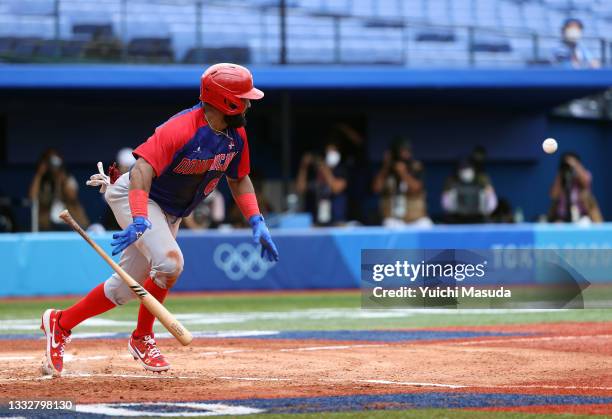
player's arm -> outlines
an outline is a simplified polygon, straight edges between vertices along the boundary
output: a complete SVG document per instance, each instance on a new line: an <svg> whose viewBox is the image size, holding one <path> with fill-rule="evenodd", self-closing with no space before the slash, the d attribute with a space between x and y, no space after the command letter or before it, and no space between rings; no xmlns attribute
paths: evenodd
<svg viewBox="0 0 612 419"><path fill-rule="evenodd" d="M152 166L143 158L138 158L134 166L130 172L130 192L133 190L142 190L149 194L152 182L152 181L155 176L155 172Z"/></svg>
<svg viewBox="0 0 612 419"><path fill-rule="evenodd" d="M262 258L266 257L271 261L278 261L279 254L259 209L254 188L249 176L246 175L240 178L235 178L227 177L229 187L236 203L244 216L248 221L253 231L253 239L255 243L262 245L261 254Z"/></svg>
<svg viewBox="0 0 612 419"><path fill-rule="evenodd" d="M560 173L556 173L554 181L550 191L550 196L552 200L556 200L560 198L562 191L561 182L561 178L559 174Z"/></svg>
<svg viewBox="0 0 612 419"><path fill-rule="evenodd" d="M333 172L328 166L324 164L320 164L319 168L319 172L322 176L324 181L328 186L331 190L331 192L335 195L342 193L346 189L347 185L346 179L342 177L338 177L334 176Z"/></svg>
<svg viewBox="0 0 612 419"><path fill-rule="evenodd" d="M420 163L415 163L416 169L414 174L410 171L406 163L402 162L397 162L395 169L399 176L402 181L407 184L408 188L411 193L417 193L423 191L423 183L418 175L422 170Z"/></svg>
<svg viewBox="0 0 612 419"><path fill-rule="evenodd" d="M372 184L372 188L374 193L379 194L383 191L387 177L388 177L391 169L391 154L388 150L384 155L382 167L376 175L374 179Z"/></svg>
<svg viewBox="0 0 612 419"><path fill-rule="evenodd" d="M148 218L148 197L153 179L155 176L155 170L144 158L140 157L136 162L130 173L130 183L128 196L133 222L122 231L118 233L113 234L113 255L120 253L141 237L147 229L151 228L152 225Z"/></svg>
<svg viewBox="0 0 612 419"><path fill-rule="evenodd" d="M135 149L133 153L137 160L130 173L129 202L133 222L121 232L113 235L114 241L110 244L114 247L113 255L121 252L141 237L147 229L151 228L151 223L148 218L148 204L151 185L154 178L161 175L170 165L175 154L191 137L191 117L188 113L171 119L157 128L152 136L145 142Z"/></svg>

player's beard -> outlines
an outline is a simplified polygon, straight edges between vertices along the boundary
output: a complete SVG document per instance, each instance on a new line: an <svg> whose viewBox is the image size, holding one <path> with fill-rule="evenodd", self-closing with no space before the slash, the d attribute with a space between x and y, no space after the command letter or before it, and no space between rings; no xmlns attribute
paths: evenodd
<svg viewBox="0 0 612 419"><path fill-rule="evenodd" d="M237 128L244 127L247 125L247 121L246 117L244 113L240 113L242 114L234 115L225 115L224 118L225 123L231 128Z"/></svg>

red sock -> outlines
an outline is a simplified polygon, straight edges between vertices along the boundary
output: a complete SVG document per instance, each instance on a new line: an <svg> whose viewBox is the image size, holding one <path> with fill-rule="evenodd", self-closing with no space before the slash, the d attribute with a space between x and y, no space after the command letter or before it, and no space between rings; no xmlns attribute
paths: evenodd
<svg viewBox="0 0 612 419"><path fill-rule="evenodd" d="M138 316L138 320L136 329L134 332L134 336L141 336L152 335L153 330L153 326L155 319L154 315L150 313L146 307L141 303ZM150 278L148 278L143 285L144 289L146 290L160 302L163 303L168 293L168 289L161 288Z"/></svg>
<svg viewBox="0 0 612 419"><path fill-rule="evenodd" d="M115 304L108 299L104 293L104 283L101 283L92 290L83 298L66 310L62 310L60 319L59 320L60 327L67 331L69 331L82 322L87 319L103 313L115 307Z"/></svg>

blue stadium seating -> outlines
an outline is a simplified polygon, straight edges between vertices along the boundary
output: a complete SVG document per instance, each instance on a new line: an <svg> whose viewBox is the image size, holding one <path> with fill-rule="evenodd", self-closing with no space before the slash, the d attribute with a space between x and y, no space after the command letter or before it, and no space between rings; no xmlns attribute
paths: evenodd
<svg viewBox="0 0 612 419"><path fill-rule="evenodd" d="M468 65L471 51L478 62L504 66L523 65L533 59L533 33L542 37L540 47L542 57L557 43L561 24L569 15L585 21L587 37L608 37L612 32L612 2L608 0L287 0L288 9L289 61L299 63L331 63L337 61L352 63L402 63L406 57L408 65L431 64ZM279 55L278 0L202 0L201 28L196 28L198 22L196 0L175 2L154 0L62 0L60 4L59 37L64 40L84 40L95 32L119 40L126 46L138 39L169 38L171 45L159 54L179 62L192 60L187 53L195 48L220 48L227 46L248 50L247 57L254 63L277 62ZM12 51L23 59L37 54L32 38L54 39L57 34L53 0L3 0L0 5L0 56ZM494 30L492 35L478 30L475 38L469 39L466 26ZM591 44L597 56L600 51L599 42L593 40ZM47 55L53 46L46 43L44 51ZM122 18L125 3L127 19ZM335 38L340 38L340 46L335 44ZM200 36L202 41L200 46L196 41ZM75 58L74 50L69 50Z"/></svg>

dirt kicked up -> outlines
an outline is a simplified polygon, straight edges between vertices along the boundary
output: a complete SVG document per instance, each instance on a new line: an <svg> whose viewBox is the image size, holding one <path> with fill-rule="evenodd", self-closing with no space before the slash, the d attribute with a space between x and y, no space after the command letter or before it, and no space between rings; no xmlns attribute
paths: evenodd
<svg viewBox="0 0 612 419"><path fill-rule="evenodd" d="M36 339L3 340L0 355L4 367L0 373L0 394L15 400L50 399L69 399L79 404L78 410L84 415L108 415L124 413L131 409L180 412L198 408L205 412L225 412L230 414L344 411L370 409L432 408L437 407L540 412L568 412L588 414L612 413L612 323L557 323L415 330L292 332L237 338L197 338L190 347L183 347L172 339L159 339L160 346L172 364L171 372L162 374L147 373L126 353L127 339L75 339L67 349L65 373L61 378L41 377L43 341Z"/></svg>

